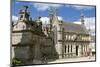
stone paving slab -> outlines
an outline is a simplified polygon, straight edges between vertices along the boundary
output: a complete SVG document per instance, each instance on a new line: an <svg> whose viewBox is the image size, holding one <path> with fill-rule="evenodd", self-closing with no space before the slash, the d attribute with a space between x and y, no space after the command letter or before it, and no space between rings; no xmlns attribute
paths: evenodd
<svg viewBox="0 0 100 67"><path fill-rule="evenodd" d="M89 61L95 61L95 57L89 57L91 58L87 57L80 57L76 58L70 58L64 59L60 59L50 62L47 63L58 63L71 62L76 62Z"/></svg>

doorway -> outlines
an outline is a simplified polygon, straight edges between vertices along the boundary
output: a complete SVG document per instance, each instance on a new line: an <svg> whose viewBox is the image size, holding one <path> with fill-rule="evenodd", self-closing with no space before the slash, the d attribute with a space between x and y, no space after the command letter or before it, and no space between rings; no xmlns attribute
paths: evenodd
<svg viewBox="0 0 100 67"><path fill-rule="evenodd" d="M78 56L78 46L76 46L76 56Z"/></svg>

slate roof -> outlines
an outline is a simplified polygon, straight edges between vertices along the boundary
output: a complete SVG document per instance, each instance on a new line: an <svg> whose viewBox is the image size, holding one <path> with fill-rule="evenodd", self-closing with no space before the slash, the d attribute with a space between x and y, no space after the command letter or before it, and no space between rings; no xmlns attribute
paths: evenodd
<svg viewBox="0 0 100 67"><path fill-rule="evenodd" d="M71 23L65 22L63 22L63 25L62 25L66 33L67 32L71 32L80 33L87 34L88 32L85 26L80 24Z"/></svg>

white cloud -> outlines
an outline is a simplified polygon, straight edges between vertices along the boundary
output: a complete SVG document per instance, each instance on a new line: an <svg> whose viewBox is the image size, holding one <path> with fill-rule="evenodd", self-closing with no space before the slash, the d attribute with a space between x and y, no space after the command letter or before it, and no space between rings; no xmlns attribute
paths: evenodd
<svg viewBox="0 0 100 67"><path fill-rule="evenodd" d="M41 19L39 20L41 20L43 24L48 24L49 22L49 18L47 17L41 17ZM62 20L64 19L60 16L58 16L58 20Z"/></svg>
<svg viewBox="0 0 100 67"><path fill-rule="evenodd" d="M64 19L60 16L58 16L58 20L62 20Z"/></svg>
<svg viewBox="0 0 100 67"><path fill-rule="evenodd" d="M95 28L95 17L91 17L89 18L85 18L85 25L89 28L90 26L91 29Z"/></svg>
<svg viewBox="0 0 100 67"><path fill-rule="evenodd" d="M43 24L48 24L49 22L49 18L47 17L41 17L41 19L39 20L41 20Z"/></svg>
<svg viewBox="0 0 100 67"><path fill-rule="evenodd" d="M75 6L73 7L79 10L84 9L93 9L95 7L89 6Z"/></svg>
<svg viewBox="0 0 100 67"><path fill-rule="evenodd" d="M81 22L80 21L76 21L73 23L77 24L81 24Z"/></svg>
<svg viewBox="0 0 100 67"><path fill-rule="evenodd" d="M12 21L15 22L19 19L18 18L17 16L12 16Z"/></svg>
<svg viewBox="0 0 100 67"><path fill-rule="evenodd" d="M90 29L90 33L93 35L95 35L95 17L91 17L87 18L84 18L85 22L84 22L87 29ZM73 22L77 24L81 24L81 23L78 19L78 21Z"/></svg>
<svg viewBox="0 0 100 67"><path fill-rule="evenodd" d="M77 5L66 5L66 7L69 7L74 8L78 10L82 10L82 9L86 10L89 9L87 10L92 9L95 7L91 6L87 6Z"/></svg>
<svg viewBox="0 0 100 67"><path fill-rule="evenodd" d="M51 7L58 8L62 6L59 4L51 4L39 3L34 3L33 5L36 9L40 11L44 11L50 8Z"/></svg>

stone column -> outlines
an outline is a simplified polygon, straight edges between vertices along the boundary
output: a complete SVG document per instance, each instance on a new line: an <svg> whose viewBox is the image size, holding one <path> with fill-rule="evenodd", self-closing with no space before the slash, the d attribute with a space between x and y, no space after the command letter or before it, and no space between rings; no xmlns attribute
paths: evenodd
<svg viewBox="0 0 100 67"><path fill-rule="evenodd" d="M59 57L59 59L63 58L62 54L63 56L62 51L63 51L62 48L62 43L58 42L57 48L58 46L57 50Z"/></svg>
<svg viewBox="0 0 100 67"><path fill-rule="evenodd" d="M87 47L86 49L86 44L84 45L85 47L85 55L86 57Z"/></svg>
<svg viewBox="0 0 100 67"><path fill-rule="evenodd" d="M38 37L36 43L35 41L34 53L34 57L33 64L41 64L41 58L40 45L40 41Z"/></svg>
<svg viewBox="0 0 100 67"><path fill-rule="evenodd" d="M81 46L79 42L78 49L78 56L82 56L81 55L82 50L81 52Z"/></svg>
<svg viewBox="0 0 100 67"><path fill-rule="evenodd" d="M68 43L68 57L70 57L70 45Z"/></svg>
<svg viewBox="0 0 100 67"><path fill-rule="evenodd" d="M73 54L73 56L76 56L76 47L74 42L72 50Z"/></svg>
<svg viewBox="0 0 100 67"><path fill-rule="evenodd" d="M67 51L68 47L66 43L66 48L65 59L67 57L68 51L68 49Z"/></svg>
<svg viewBox="0 0 100 67"><path fill-rule="evenodd" d="M81 56L83 56L83 50L84 52L83 48L83 44L81 44Z"/></svg>
<svg viewBox="0 0 100 67"><path fill-rule="evenodd" d="M84 56L86 56L86 48L84 43Z"/></svg>
<svg viewBox="0 0 100 67"><path fill-rule="evenodd" d="M86 57L88 52L87 51L87 43L86 46Z"/></svg>

